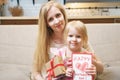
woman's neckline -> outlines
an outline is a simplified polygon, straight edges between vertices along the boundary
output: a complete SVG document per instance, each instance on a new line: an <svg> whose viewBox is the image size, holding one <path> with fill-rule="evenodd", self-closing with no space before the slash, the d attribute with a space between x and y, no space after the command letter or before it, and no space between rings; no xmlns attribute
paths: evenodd
<svg viewBox="0 0 120 80"><path fill-rule="evenodd" d="M62 35L58 35L57 37L57 35L53 35L52 37L52 41L57 44L63 44L64 42L63 36Z"/></svg>

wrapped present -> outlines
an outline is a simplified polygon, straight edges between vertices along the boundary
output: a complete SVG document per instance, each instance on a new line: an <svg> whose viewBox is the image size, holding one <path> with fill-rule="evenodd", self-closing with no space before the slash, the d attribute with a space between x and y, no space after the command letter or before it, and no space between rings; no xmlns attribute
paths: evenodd
<svg viewBox="0 0 120 80"><path fill-rule="evenodd" d="M61 75L65 74L65 69L63 61L61 56L55 56L55 57L51 59L47 64L46 62L46 68L48 75L49 78L54 77L54 78ZM49 80L51 80L50 78Z"/></svg>

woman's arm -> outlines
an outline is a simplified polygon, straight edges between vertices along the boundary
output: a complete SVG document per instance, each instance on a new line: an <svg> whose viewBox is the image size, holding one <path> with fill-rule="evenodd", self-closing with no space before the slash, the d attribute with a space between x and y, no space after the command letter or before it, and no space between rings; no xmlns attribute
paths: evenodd
<svg viewBox="0 0 120 80"><path fill-rule="evenodd" d="M93 53L92 56L92 64L96 67L96 71L99 73L102 73L104 69L103 63L100 61L94 53L94 49L93 51L91 44L88 42L88 43L85 47L85 48L88 52L92 52Z"/></svg>
<svg viewBox="0 0 120 80"><path fill-rule="evenodd" d="M33 80L46 80L39 74L41 73L35 72L37 73L32 73L31 78Z"/></svg>
<svg viewBox="0 0 120 80"><path fill-rule="evenodd" d="M97 74L98 73L102 73L104 69L103 63L99 60L97 59L98 60L93 59L93 63L96 67Z"/></svg>

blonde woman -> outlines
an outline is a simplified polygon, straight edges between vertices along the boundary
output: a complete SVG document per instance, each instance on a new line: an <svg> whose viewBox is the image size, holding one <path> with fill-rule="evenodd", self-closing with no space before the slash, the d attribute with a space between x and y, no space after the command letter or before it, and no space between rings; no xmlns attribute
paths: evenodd
<svg viewBox="0 0 120 80"><path fill-rule="evenodd" d="M46 76L46 70L44 66L45 66L45 62L46 64L55 54L56 52L57 54L58 49L66 45L64 43L63 34L64 30L67 23L67 18L64 6L60 4L57 2L53 1L49 1L49 2L44 4L41 8L40 10L38 23L39 25L38 37L37 44L35 52L34 57L33 65L32 78L36 80L45 80ZM88 43L87 46L84 46L90 50L93 50L89 47Z"/></svg>

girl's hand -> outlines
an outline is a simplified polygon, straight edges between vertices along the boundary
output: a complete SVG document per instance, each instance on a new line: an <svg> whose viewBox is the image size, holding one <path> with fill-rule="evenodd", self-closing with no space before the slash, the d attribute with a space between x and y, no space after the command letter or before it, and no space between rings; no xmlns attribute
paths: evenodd
<svg viewBox="0 0 120 80"><path fill-rule="evenodd" d="M67 67L66 72L66 76L71 77L73 76L73 71L74 73L72 66L72 59L70 58L69 57L66 61L66 69Z"/></svg>
<svg viewBox="0 0 120 80"><path fill-rule="evenodd" d="M66 76L71 77L72 77L74 72L72 67L68 67L66 70Z"/></svg>
<svg viewBox="0 0 120 80"><path fill-rule="evenodd" d="M92 65L90 68L86 68L85 72L89 75L92 75L93 78L95 78L97 73L96 68L97 67L92 64Z"/></svg>

